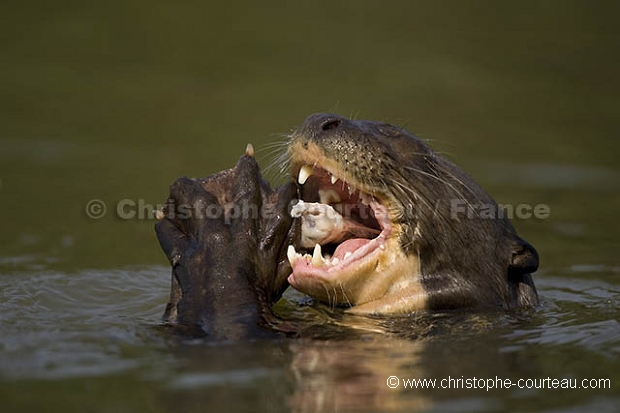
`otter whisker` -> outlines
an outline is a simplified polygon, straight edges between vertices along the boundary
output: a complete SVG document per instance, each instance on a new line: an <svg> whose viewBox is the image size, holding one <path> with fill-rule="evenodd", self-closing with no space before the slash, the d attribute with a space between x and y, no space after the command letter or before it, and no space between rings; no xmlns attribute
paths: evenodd
<svg viewBox="0 0 620 413"><path fill-rule="evenodd" d="M284 155L279 148L275 148L268 152L264 151L261 152L266 153L265 157L269 162L267 167L265 168L270 168L274 169L275 166L279 167L283 164L275 162L286 162L288 158L285 153Z"/></svg>
<svg viewBox="0 0 620 413"><path fill-rule="evenodd" d="M335 286L332 287L334 294L334 298L332 308L332 310L335 310L336 306L338 302L338 294Z"/></svg>
<svg viewBox="0 0 620 413"><path fill-rule="evenodd" d="M461 200L465 201L466 204L473 210L475 210L467 198L449 182L444 179L442 179L437 176L421 170L417 168L407 166L404 168L414 172L422 174L431 178L435 179L439 182L447 186L453 190Z"/></svg>
<svg viewBox="0 0 620 413"><path fill-rule="evenodd" d="M288 144L287 140L280 142L275 142L271 144L269 155L272 158L264 169L266 176L274 178L281 178L282 176L286 176L290 168L290 158L286 151Z"/></svg>
<svg viewBox="0 0 620 413"><path fill-rule="evenodd" d="M409 198L410 204L416 205L417 201L421 201L428 209L432 209L431 204L414 189L408 186L409 185L403 178L403 182L396 180L392 182L397 185L398 189L404 194L410 193L414 197L413 199Z"/></svg>
<svg viewBox="0 0 620 413"><path fill-rule="evenodd" d="M352 307L352 305L345 292L343 284L340 282L337 284L339 285L342 292L342 295L344 299L347 303L349 307Z"/></svg>
<svg viewBox="0 0 620 413"><path fill-rule="evenodd" d="M458 183L474 196L477 200L478 196L469 185L466 184L461 180L452 172L444 168L440 165L439 164L435 164L431 167L436 167L440 169L443 172L448 175L448 177L454 180ZM436 172L437 174L437 170L433 170Z"/></svg>
<svg viewBox="0 0 620 413"><path fill-rule="evenodd" d="M416 199L420 201L429 213L432 213L434 217L439 218L435 220L441 228L445 231L448 227L448 223L446 222L449 217L446 217L441 214L436 214L437 206L432 206L431 200L424 197L418 192L413 188L409 187L403 177L401 175L402 182L394 181L403 192L410 192L414 197ZM411 216L415 216L416 212L415 210L410 211ZM420 208L419 210L420 214L422 211ZM422 219L419 216L418 219ZM414 201L414 205L416 204Z"/></svg>
<svg viewBox="0 0 620 413"><path fill-rule="evenodd" d="M327 284L324 284L323 287L325 291L327 298L328 305L331 307L331 301L332 303L330 292Z"/></svg>

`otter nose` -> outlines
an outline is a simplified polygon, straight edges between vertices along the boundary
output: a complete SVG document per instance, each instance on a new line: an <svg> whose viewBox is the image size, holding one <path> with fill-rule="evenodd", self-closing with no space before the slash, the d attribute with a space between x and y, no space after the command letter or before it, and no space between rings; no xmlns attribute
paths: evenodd
<svg viewBox="0 0 620 413"><path fill-rule="evenodd" d="M305 136L314 137L319 136L322 132L331 131L340 128L343 123L346 122L346 118L334 114L318 113L309 116L299 128L298 132Z"/></svg>

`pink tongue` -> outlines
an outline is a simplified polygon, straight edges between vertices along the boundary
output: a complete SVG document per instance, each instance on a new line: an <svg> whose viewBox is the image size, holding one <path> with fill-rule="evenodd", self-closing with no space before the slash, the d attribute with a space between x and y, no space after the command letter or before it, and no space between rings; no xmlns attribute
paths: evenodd
<svg viewBox="0 0 620 413"><path fill-rule="evenodd" d="M347 252L351 252L352 253L366 244L371 241L369 239L359 238L353 238L355 239L350 239L340 244L335 250L332 258L337 258L340 260L342 260Z"/></svg>

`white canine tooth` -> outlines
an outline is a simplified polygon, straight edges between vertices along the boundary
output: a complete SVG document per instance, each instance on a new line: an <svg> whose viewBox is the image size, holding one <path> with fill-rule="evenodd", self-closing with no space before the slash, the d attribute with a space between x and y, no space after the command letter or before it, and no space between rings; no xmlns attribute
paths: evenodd
<svg viewBox="0 0 620 413"><path fill-rule="evenodd" d="M298 255L293 245L289 245L287 251L287 257L289 262L291 266L293 266L298 257Z"/></svg>
<svg viewBox="0 0 620 413"><path fill-rule="evenodd" d="M300 169L298 177L298 183L302 185L304 185L308 178L313 174L313 170L311 166L307 165L303 165Z"/></svg>
<svg viewBox="0 0 620 413"><path fill-rule="evenodd" d="M338 178L336 176L332 175L330 176L331 184L333 185L337 182Z"/></svg>
<svg viewBox="0 0 620 413"><path fill-rule="evenodd" d="M312 263L314 267L319 267L323 266L324 262L322 255L321 246L317 243L314 248L312 259Z"/></svg>
<svg viewBox="0 0 620 413"><path fill-rule="evenodd" d="M351 252L346 252L344 256L343 261L348 259L352 254Z"/></svg>
<svg viewBox="0 0 620 413"><path fill-rule="evenodd" d="M356 190L349 185L347 185L347 187L349 195L352 195L355 191Z"/></svg>

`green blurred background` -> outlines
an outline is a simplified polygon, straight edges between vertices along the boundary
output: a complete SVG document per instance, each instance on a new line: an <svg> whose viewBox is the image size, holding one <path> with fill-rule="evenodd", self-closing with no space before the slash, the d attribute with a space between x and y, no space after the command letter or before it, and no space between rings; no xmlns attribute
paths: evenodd
<svg viewBox="0 0 620 413"><path fill-rule="evenodd" d="M595 251L619 244L609 233L609 226L617 222L613 209L618 206L619 103L618 8L615 2L315 2L233 3L116 1L108 2L9 2L4 3L1 30L0 173L3 226L0 238L1 263L8 269L53 266L64 270L165 262L153 235L151 220L121 220L114 211L119 200L128 199L154 204L165 201L168 186L178 175L203 176L232 166L249 141L256 146L262 166L270 162L266 144L279 141L313 112L324 111L403 125L466 169L501 202L549 203L552 221L516 223L528 238L539 237L537 245L552 252L548 262L562 262L564 257L580 253L570 238L564 244L551 234L577 234L581 245L598 240ZM106 217L95 221L87 216L84 208L90 199L101 199L108 206ZM605 261L612 249L592 258ZM586 190L575 196L570 188Z"/></svg>

